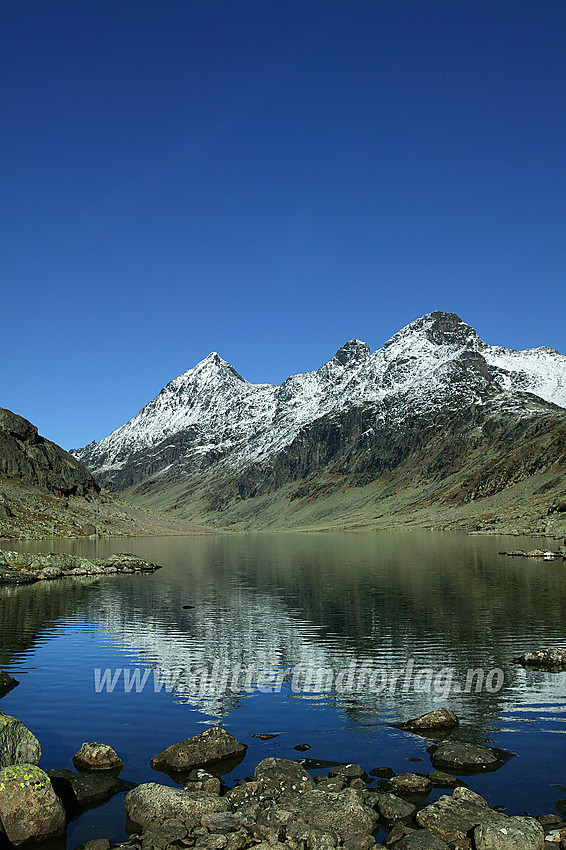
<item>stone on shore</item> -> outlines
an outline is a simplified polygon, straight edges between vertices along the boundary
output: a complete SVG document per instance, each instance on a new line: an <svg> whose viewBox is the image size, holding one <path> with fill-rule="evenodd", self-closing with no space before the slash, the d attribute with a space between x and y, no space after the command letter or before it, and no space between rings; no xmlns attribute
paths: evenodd
<svg viewBox="0 0 566 850"><path fill-rule="evenodd" d="M404 795L428 795L432 789L432 783L429 777L415 773L403 773L391 778L389 781L390 790L397 794Z"/></svg>
<svg viewBox="0 0 566 850"><path fill-rule="evenodd" d="M412 818L416 811L416 807L411 803L399 797L392 793L386 792L378 795L375 805L379 813L384 820L389 823L399 820L408 820Z"/></svg>
<svg viewBox="0 0 566 850"><path fill-rule="evenodd" d="M316 786L310 774L297 762L279 758L269 757L260 762L257 766L254 773L254 780L260 783L263 790L268 789L276 793L281 794L287 791L304 792L311 790Z"/></svg>
<svg viewBox="0 0 566 850"><path fill-rule="evenodd" d="M20 683L11 676L7 672L0 670L0 698L4 696Z"/></svg>
<svg viewBox="0 0 566 850"><path fill-rule="evenodd" d="M33 764L18 764L3 768L0 772L0 818L9 841L16 846L26 843L38 843L64 834L66 829L66 819L63 805L57 796L47 775L40 768Z"/></svg>
<svg viewBox="0 0 566 850"><path fill-rule="evenodd" d="M335 831L343 840L359 836L371 835L376 826L378 818L376 812L362 802L355 789L346 789L337 793L317 789L307 791L303 794L291 797L287 795L285 799L285 808L295 812L309 827L327 832Z"/></svg>
<svg viewBox="0 0 566 850"><path fill-rule="evenodd" d="M213 727L191 737L172 745L149 761L154 769L167 772L180 773L186 772L198 767L204 767L232 759L243 758L248 747L238 741L233 735L220 727Z"/></svg>
<svg viewBox="0 0 566 850"><path fill-rule="evenodd" d="M38 740L28 728L19 720L0 711L0 769L15 764L37 764L41 757L41 748Z"/></svg>
<svg viewBox="0 0 566 850"><path fill-rule="evenodd" d="M123 762L111 746L101 743L92 742L82 743L82 745L78 752L74 755L72 760L74 765L78 770L87 771L114 770L121 770L123 766Z"/></svg>
<svg viewBox="0 0 566 850"><path fill-rule="evenodd" d="M523 850L543 850L545 843L545 835L543 827L536 819L529 817L509 817L503 822L484 822L475 828L473 835L476 850L515 850L519 848Z"/></svg>
<svg viewBox="0 0 566 850"><path fill-rule="evenodd" d="M451 711L445 708L440 708L410 720L392 725L397 728L408 731L425 734L429 732L435 733L443 730L447 730L458 726L459 722L459 718Z"/></svg>
<svg viewBox="0 0 566 850"><path fill-rule="evenodd" d="M457 773L464 771L470 773L476 773L496 770L506 763L514 754L481 745L457 741L445 741L440 744L429 748L428 751L431 755L433 767L442 770L450 770Z"/></svg>
<svg viewBox="0 0 566 850"><path fill-rule="evenodd" d="M566 648L552 648L536 651L529 651L514 659L513 663L521 664L523 667L551 672L561 672L566 670Z"/></svg>
<svg viewBox="0 0 566 850"><path fill-rule="evenodd" d="M416 821L420 827L428 829L437 834L446 844L467 838L472 829L482 823L490 821L507 821L506 816L491 809L483 798L465 788L456 788L452 796L442 796L435 802L417 812Z"/></svg>
<svg viewBox="0 0 566 850"><path fill-rule="evenodd" d="M131 823L141 830L154 829L163 825L166 820L173 819L180 821L188 831L200 827L203 816L215 812L230 812L230 805L228 801L218 796L202 791L187 791L183 789L160 785L155 783L147 783L139 786L128 793L126 797L126 814Z"/></svg>
<svg viewBox="0 0 566 850"><path fill-rule="evenodd" d="M394 844L395 850L450 850L450 846L435 833L427 829L419 829L403 837L399 842Z"/></svg>

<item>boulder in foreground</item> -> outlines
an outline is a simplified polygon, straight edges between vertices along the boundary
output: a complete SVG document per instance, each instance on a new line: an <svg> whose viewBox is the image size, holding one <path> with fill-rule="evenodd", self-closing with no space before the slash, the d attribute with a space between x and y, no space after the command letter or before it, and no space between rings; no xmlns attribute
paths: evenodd
<svg viewBox="0 0 566 850"><path fill-rule="evenodd" d="M238 741L233 735L220 727L212 727L192 737L172 745L149 761L154 769L167 772L182 773L197 767L204 767L222 762L229 759L242 758L247 750L247 746Z"/></svg>
<svg viewBox="0 0 566 850"><path fill-rule="evenodd" d="M49 778L38 766L30 764L17 764L0 770L0 819L10 842L16 846L27 843L37 843L64 834L66 827L66 818L62 803L55 793Z"/></svg>

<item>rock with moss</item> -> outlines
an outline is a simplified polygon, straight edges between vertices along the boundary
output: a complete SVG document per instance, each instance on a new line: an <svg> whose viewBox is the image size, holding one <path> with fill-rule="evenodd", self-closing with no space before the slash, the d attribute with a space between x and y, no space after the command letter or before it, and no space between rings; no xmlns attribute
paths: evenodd
<svg viewBox="0 0 566 850"><path fill-rule="evenodd" d="M33 764L19 764L3 768L0 772L0 818L9 841L15 846L31 843L38 843L64 834L66 829L66 819L63 805L55 793L49 778L40 768Z"/></svg>
<svg viewBox="0 0 566 850"><path fill-rule="evenodd" d="M28 728L19 720L0 711L0 768L24 763L29 764L37 764L41 757L41 747L38 740Z"/></svg>
<svg viewBox="0 0 566 850"><path fill-rule="evenodd" d="M158 828L168 820L175 819L179 821L189 830L200 826L203 816L215 812L229 812L231 807L228 801L216 795L201 791L189 791L153 783L145 783L129 792L126 797L126 813L131 824L141 831Z"/></svg>
<svg viewBox="0 0 566 850"><path fill-rule="evenodd" d="M242 758L248 748L228 732L220 727L212 727L192 737L172 745L149 761L155 770L162 770L169 773L182 773L196 768L214 764L217 765L230 760Z"/></svg>
<svg viewBox="0 0 566 850"><path fill-rule="evenodd" d="M519 847L523 850L542 850L545 846L545 835L543 827L536 819L529 817L509 817L503 823L496 821L482 823L474 829L473 837L476 850L514 850Z"/></svg>
<svg viewBox="0 0 566 850"><path fill-rule="evenodd" d="M153 572L161 567L130 553L117 553L103 559L97 558L88 559L82 556L59 553L40 554L36 553L22 553L5 550L0 550L0 584L24 584L42 580L53 580L61 577L82 576L93 576L117 573Z"/></svg>

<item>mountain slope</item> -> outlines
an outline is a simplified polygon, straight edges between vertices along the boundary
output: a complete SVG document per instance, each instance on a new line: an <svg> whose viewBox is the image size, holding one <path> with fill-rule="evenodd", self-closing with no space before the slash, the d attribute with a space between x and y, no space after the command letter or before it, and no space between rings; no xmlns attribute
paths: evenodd
<svg viewBox="0 0 566 850"><path fill-rule="evenodd" d="M117 490L128 488L132 496L191 517L195 515L222 525L237 523L262 527L273 523L258 500L268 496L279 505L275 512L285 526L312 501L327 500L340 490L343 504L351 487L374 489L373 501L441 482L433 502L462 504L509 488L531 476L551 474L560 482L547 495L558 498L565 461L566 358L547 347L521 352L488 345L455 314L435 312L409 324L374 353L360 340L350 340L320 369L290 377L280 386L247 383L231 366L214 353L167 385L138 415L108 437L74 452L104 485ZM455 475L454 488L443 485Z"/></svg>

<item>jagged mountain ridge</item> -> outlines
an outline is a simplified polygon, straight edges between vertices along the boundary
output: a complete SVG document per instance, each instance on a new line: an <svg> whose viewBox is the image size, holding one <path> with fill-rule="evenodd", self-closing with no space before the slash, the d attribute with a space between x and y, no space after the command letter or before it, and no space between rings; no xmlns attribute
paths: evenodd
<svg viewBox="0 0 566 850"><path fill-rule="evenodd" d="M88 466L103 485L118 489L140 483L148 477L222 467L231 472L264 462L292 444L300 431L323 417L364 404L376 405L376 424L400 424L409 417L450 405L450 399L459 407L466 403L477 406L499 395L501 404L521 407L516 393L530 393L547 402L566 408L566 358L551 349L541 348L520 352L488 345L455 314L434 312L408 325L372 354L365 343L351 339L327 363L315 371L291 376L281 386L249 383L215 352L175 379L131 420L106 438L71 453Z"/></svg>

